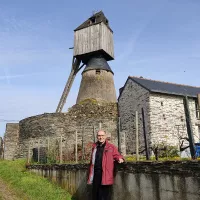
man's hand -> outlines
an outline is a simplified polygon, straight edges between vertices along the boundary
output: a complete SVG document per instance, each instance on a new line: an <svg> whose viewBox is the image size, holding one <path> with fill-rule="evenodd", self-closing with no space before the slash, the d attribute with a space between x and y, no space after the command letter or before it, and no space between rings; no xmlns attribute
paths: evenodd
<svg viewBox="0 0 200 200"><path fill-rule="evenodd" d="M118 163L123 163L125 161L121 158L119 158Z"/></svg>

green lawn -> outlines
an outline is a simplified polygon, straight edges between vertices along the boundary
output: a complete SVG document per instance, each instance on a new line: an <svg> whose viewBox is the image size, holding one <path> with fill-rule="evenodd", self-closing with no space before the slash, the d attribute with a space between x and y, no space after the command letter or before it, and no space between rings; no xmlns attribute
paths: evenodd
<svg viewBox="0 0 200 200"><path fill-rule="evenodd" d="M29 172L25 170L25 161L23 160L10 161L0 160L0 178L8 184L18 196L21 196L21 199L26 200L71 200L71 196L63 189L52 183L51 183L46 179ZM0 200L1 200L1 196L0 195Z"/></svg>

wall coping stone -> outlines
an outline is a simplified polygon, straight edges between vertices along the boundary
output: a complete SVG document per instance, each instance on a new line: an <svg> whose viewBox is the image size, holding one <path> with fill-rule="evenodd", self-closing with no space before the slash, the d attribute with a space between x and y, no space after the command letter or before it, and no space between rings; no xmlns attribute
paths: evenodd
<svg viewBox="0 0 200 200"><path fill-rule="evenodd" d="M121 164L116 163L115 167L116 171L124 171L128 173L143 173L150 174L154 173L159 174L165 174L178 175L191 176L200 177L200 161L195 160L193 161L144 161L132 162L128 162ZM26 165L27 169L36 169L49 170L47 169L56 170L87 170L88 168L88 164L46 164L37 164L35 165Z"/></svg>

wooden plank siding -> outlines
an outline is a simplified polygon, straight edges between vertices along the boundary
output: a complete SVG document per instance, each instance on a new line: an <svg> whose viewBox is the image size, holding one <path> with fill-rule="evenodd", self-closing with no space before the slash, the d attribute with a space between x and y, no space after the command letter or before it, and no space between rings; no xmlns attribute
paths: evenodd
<svg viewBox="0 0 200 200"><path fill-rule="evenodd" d="M101 46L100 48L104 50L104 51L110 53L108 54L114 58L114 49L113 38L113 34L104 23L101 23L102 28L101 29Z"/></svg>
<svg viewBox="0 0 200 200"><path fill-rule="evenodd" d="M105 52L113 58L114 58L113 36L112 32L104 23L99 23L89 27L75 31L74 36L74 56L81 55L94 52L101 50L105 51Z"/></svg>

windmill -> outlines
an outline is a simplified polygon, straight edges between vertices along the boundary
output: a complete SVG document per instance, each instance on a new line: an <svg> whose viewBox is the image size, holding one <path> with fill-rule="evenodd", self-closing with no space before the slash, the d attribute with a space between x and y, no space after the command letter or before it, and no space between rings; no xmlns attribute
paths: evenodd
<svg viewBox="0 0 200 200"><path fill-rule="evenodd" d="M116 95L113 78L113 73L110 67L107 62L114 59L113 31L110 28L108 19L107 19L102 11L95 13L83 23L74 30L74 43L72 64L71 71L58 105L56 111L57 112L61 112L63 108L72 85L76 75L85 64L86 66L82 73L82 79L80 88L79 93L77 99L77 103L83 100L88 98L92 98L104 100L110 102L116 102ZM100 78L104 80L100 82Z"/></svg>

